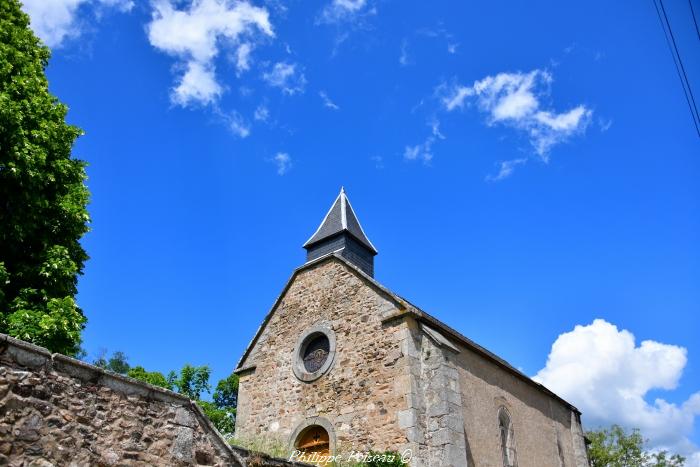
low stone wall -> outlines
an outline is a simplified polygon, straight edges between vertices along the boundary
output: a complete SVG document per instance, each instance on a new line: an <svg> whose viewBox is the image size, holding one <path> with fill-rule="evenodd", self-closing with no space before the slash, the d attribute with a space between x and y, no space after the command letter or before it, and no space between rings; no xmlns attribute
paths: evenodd
<svg viewBox="0 0 700 467"><path fill-rule="evenodd" d="M58 466L166 465L171 466L207 465L226 466L261 466L279 467L304 465L249 452L244 449L229 446L196 404L184 396L135 380L110 373L91 365L0 334L0 465L41 467Z"/></svg>

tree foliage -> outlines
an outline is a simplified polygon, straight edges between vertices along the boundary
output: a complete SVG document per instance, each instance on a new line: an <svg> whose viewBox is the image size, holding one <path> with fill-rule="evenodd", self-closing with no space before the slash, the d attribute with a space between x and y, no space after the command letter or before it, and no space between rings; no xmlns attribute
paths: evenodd
<svg viewBox="0 0 700 467"><path fill-rule="evenodd" d="M51 53L29 29L29 17L21 11L19 0L3 0L0 4L0 331L68 355L77 354L86 319L74 300L77 290L77 279L88 256L78 241L88 230L89 217L86 208L89 196L86 184L85 162L71 158L71 148L82 130L65 122L67 107L49 92L45 71Z"/></svg>
<svg viewBox="0 0 700 467"><path fill-rule="evenodd" d="M203 392L209 393L211 389L209 382L210 370L208 366L201 366L197 367L187 364L181 369L179 375L174 372L170 373L168 379L176 389L178 393L182 394L196 401L200 400Z"/></svg>
<svg viewBox="0 0 700 467"><path fill-rule="evenodd" d="M229 377L219 381L213 394L213 400L217 407L222 408L234 408L237 406L237 402L239 383L239 379L238 375L232 373Z"/></svg>
<svg viewBox="0 0 700 467"><path fill-rule="evenodd" d="M639 430L635 429L628 433L621 427L616 424L611 427L587 432L586 435L590 442L588 449L589 456L592 467L682 467L685 461L683 457L677 454L670 454L664 451L654 453L646 452L644 448L645 441Z"/></svg>
<svg viewBox="0 0 700 467"><path fill-rule="evenodd" d="M136 366L129 369L126 376L157 386L162 387L166 389L173 390L172 383L167 380L165 376L161 373L156 371L151 372L147 371L141 366Z"/></svg>
<svg viewBox="0 0 700 467"><path fill-rule="evenodd" d="M105 352L96 359L93 364L106 370L126 376L130 369L130 366L128 362L128 358L124 352L115 351L112 356L107 359Z"/></svg>

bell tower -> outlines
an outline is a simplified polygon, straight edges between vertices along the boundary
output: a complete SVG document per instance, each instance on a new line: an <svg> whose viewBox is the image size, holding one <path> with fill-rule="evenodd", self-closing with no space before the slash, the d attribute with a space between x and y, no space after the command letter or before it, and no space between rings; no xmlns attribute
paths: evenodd
<svg viewBox="0 0 700 467"><path fill-rule="evenodd" d="M373 277L374 267L374 257L378 252L367 237L362 228L343 188L316 231L303 246L307 251L307 262L333 252L338 253L369 275Z"/></svg>

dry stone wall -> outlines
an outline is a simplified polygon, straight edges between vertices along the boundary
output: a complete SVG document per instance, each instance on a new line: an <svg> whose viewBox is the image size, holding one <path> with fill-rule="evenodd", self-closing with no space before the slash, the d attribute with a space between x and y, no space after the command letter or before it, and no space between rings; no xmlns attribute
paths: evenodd
<svg viewBox="0 0 700 467"><path fill-rule="evenodd" d="M0 334L0 465L41 467L60 466L180 466L202 465L221 466L283 466L302 465L268 457L230 446L220 435L196 404L181 395L134 380L109 373L91 365L57 354L51 354L45 349Z"/></svg>

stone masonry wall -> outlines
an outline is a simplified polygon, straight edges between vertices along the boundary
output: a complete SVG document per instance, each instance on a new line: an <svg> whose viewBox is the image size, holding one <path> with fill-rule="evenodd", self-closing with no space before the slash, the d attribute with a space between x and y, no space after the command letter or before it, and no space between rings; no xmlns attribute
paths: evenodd
<svg viewBox="0 0 700 467"><path fill-rule="evenodd" d="M327 420L332 428L331 442L339 453L354 450L398 450L407 445L406 432L398 426L398 412L406 408L403 385L408 384L406 364L401 351L402 341L406 335L405 323L382 323L382 318L396 312L396 307L389 297L385 297L339 260L332 258L299 272L283 296L266 327L241 367L255 368L241 373L236 437L275 438L289 447L294 430L302 423L309 423L317 417ZM297 379L292 370L294 349L299 336L316 324L332 328L336 338L335 362L328 372L313 382L303 382Z"/></svg>
<svg viewBox="0 0 700 467"><path fill-rule="evenodd" d="M460 345L460 352L451 358L458 373L462 394L463 418L465 423L469 457L479 461L477 465L498 465L501 460L499 436L498 411L500 407L505 407L509 414L513 425L517 463L518 467L589 467L578 414L562 402L478 354L471 349Z"/></svg>
<svg viewBox="0 0 700 467"><path fill-rule="evenodd" d="M504 406L511 417L514 429L516 457L518 467L589 467L579 415L562 402L491 361L464 344L448 339L439 331L406 317L410 338L405 341L403 352L408 359L411 383L406 394L409 408L399 413L399 425L406 430L411 449L415 453L413 466L502 466L498 412Z"/></svg>
<svg viewBox="0 0 700 467"><path fill-rule="evenodd" d="M229 446L197 406L187 398L172 392L104 371L93 366L0 334L0 465L41 467L62 466L179 466L202 465L231 466L284 466L301 465L267 457Z"/></svg>

